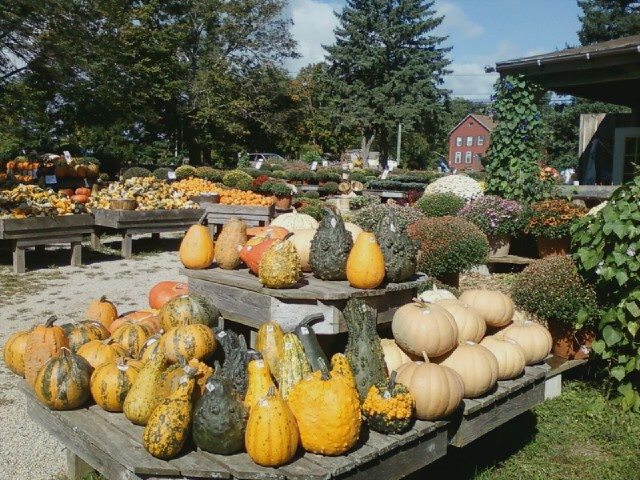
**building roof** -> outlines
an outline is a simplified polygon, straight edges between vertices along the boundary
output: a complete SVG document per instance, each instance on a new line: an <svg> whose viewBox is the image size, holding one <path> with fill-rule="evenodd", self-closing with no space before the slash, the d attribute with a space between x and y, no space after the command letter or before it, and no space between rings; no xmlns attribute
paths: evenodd
<svg viewBox="0 0 640 480"><path fill-rule="evenodd" d="M474 113L470 113L463 118L455 127L450 130L449 135L454 131L467 120L467 118L471 117L473 118L490 132L495 129L496 124L492 118L488 116Z"/></svg>

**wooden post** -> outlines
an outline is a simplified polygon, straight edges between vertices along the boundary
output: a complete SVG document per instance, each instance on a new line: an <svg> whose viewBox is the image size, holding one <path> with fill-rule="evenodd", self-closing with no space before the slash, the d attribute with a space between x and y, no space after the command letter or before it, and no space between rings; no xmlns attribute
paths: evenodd
<svg viewBox="0 0 640 480"><path fill-rule="evenodd" d="M95 470L83 460L72 452L72 451L66 448L67 456L67 477L71 480L81 480L89 474Z"/></svg>
<svg viewBox="0 0 640 480"><path fill-rule="evenodd" d="M126 259L128 259L132 257L132 236L129 232L128 234L126 231L123 233L123 237L121 251L121 256Z"/></svg>
<svg viewBox="0 0 640 480"><path fill-rule="evenodd" d="M18 243L15 239L12 244L13 258L13 270L15 274L25 273L26 269L25 262L25 251L24 247L18 246Z"/></svg>
<svg viewBox="0 0 640 480"><path fill-rule="evenodd" d="M101 243L100 236L98 233L94 232L92 233L91 234L91 246L94 250L98 250L102 247Z"/></svg>
<svg viewBox="0 0 640 480"><path fill-rule="evenodd" d="M71 242L72 255L71 256L71 266L78 267L82 265L82 242Z"/></svg>

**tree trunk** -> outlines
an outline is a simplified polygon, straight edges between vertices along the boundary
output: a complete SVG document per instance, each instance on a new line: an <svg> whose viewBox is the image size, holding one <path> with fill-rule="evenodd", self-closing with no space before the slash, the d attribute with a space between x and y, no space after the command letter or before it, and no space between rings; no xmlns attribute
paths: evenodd
<svg viewBox="0 0 640 480"><path fill-rule="evenodd" d="M375 137L375 133L368 134L368 132L364 132L362 137L361 144L361 149L363 165L365 169L368 165L367 161L369 157L370 148Z"/></svg>
<svg viewBox="0 0 640 480"><path fill-rule="evenodd" d="M383 169L387 168L388 159L389 151L389 136L385 127L381 127L379 133L380 155L380 164Z"/></svg>

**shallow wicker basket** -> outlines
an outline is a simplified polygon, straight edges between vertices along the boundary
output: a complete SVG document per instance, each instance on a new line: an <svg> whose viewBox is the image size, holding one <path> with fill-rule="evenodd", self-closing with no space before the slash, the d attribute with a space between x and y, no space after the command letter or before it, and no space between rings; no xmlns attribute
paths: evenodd
<svg viewBox="0 0 640 480"><path fill-rule="evenodd" d="M135 210L137 207L137 201L134 199L111 199L110 202L110 210Z"/></svg>

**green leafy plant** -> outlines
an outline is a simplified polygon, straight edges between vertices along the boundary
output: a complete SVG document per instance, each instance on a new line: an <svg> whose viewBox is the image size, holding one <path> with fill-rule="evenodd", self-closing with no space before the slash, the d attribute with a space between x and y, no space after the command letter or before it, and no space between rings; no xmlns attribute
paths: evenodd
<svg viewBox="0 0 640 480"><path fill-rule="evenodd" d="M171 170L170 168L164 167L160 167L153 171L153 175L156 179L164 181L168 179L168 174Z"/></svg>
<svg viewBox="0 0 640 480"><path fill-rule="evenodd" d="M238 169L248 174L253 178L256 178L264 173L264 172L255 168L245 167Z"/></svg>
<svg viewBox="0 0 640 480"><path fill-rule="evenodd" d="M273 172L279 171L283 171L284 169L283 165L282 165L278 163L269 163L268 166L270 171Z"/></svg>
<svg viewBox="0 0 640 480"><path fill-rule="evenodd" d="M476 225L487 235L505 235L510 236L516 234L521 228L522 207L516 201L510 200L506 200L500 197L491 195L487 195L479 197L463 207L459 212L459 216L468 220Z"/></svg>
<svg viewBox="0 0 640 480"><path fill-rule="evenodd" d="M566 200L560 199L550 199L537 202L528 207L524 214L525 228L525 232L537 237L561 238L570 236L571 227L587 212L584 208L578 207Z"/></svg>
<svg viewBox="0 0 640 480"><path fill-rule="evenodd" d="M220 170L215 169L209 166L202 166L196 168L195 176L200 178L214 182L221 182L224 176L224 172Z"/></svg>
<svg viewBox="0 0 640 480"><path fill-rule="evenodd" d="M261 191L265 193L269 193L278 196L292 196L292 192L291 187L287 184L283 182L275 181L268 181L263 183L261 187Z"/></svg>
<svg viewBox="0 0 640 480"><path fill-rule="evenodd" d="M349 174L349 180L352 181L358 181L364 184L368 181L369 177L368 177L361 171L354 171Z"/></svg>
<svg viewBox="0 0 640 480"><path fill-rule="evenodd" d="M336 182L340 182L342 177L338 171L334 170L325 169L317 170L316 177L318 181L326 182L331 181Z"/></svg>
<svg viewBox="0 0 640 480"><path fill-rule="evenodd" d="M323 201L317 199L305 198L296 204L296 210L297 212L309 215L316 219L318 221L322 220L327 213L325 205Z"/></svg>
<svg viewBox="0 0 640 480"><path fill-rule="evenodd" d="M196 176L196 168L192 166L188 165L183 165L176 168L175 172L177 180L185 179Z"/></svg>
<svg viewBox="0 0 640 480"><path fill-rule="evenodd" d="M386 204L378 204L367 207L357 211L353 216L352 222L367 231L373 231L380 222L382 218L389 215L393 217L400 217L407 221L409 225L426 217L418 210L412 207L402 206L388 203Z"/></svg>
<svg viewBox="0 0 640 480"><path fill-rule="evenodd" d="M418 209L428 217L456 216L465 204L465 200L459 196L452 193L435 193L437 194L424 195L415 203L414 207Z"/></svg>
<svg viewBox="0 0 640 480"><path fill-rule="evenodd" d="M306 191L301 193L300 196L301 198L314 199L319 199L320 196L318 192L316 191L310 190L312 191Z"/></svg>
<svg viewBox="0 0 640 480"><path fill-rule="evenodd" d="M624 409L640 410L640 312L640 176L636 176L633 180L615 191L606 206L593 215L584 216L572 229L572 247L579 272L585 280L594 286L603 313L598 327L599 335L593 346L594 352L605 362L610 382L620 395L619 400Z"/></svg>
<svg viewBox="0 0 640 480"><path fill-rule="evenodd" d="M287 177L287 172L280 170L276 170L278 171L273 171L269 174L271 178L278 179L286 179Z"/></svg>
<svg viewBox="0 0 640 480"><path fill-rule="evenodd" d="M334 182L326 182L325 184L318 187L318 193L322 196L334 195L335 194L339 191L339 188L338 183Z"/></svg>
<svg viewBox="0 0 640 480"><path fill-rule="evenodd" d="M359 210L370 206L377 205L381 203L380 197L373 195L367 195L365 194L354 197L350 199L350 210Z"/></svg>
<svg viewBox="0 0 640 480"><path fill-rule="evenodd" d="M122 175L122 179L125 180L137 177L148 177L152 176L152 172L146 168L140 167L132 167L124 171Z"/></svg>
<svg viewBox="0 0 640 480"><path fill-rule="evenodd" d="M251 185L253 178L248 174L240 170L233 170L226 173L223 177L222 182L225 186L233 188L238 187L241 185Z"/></svg>

